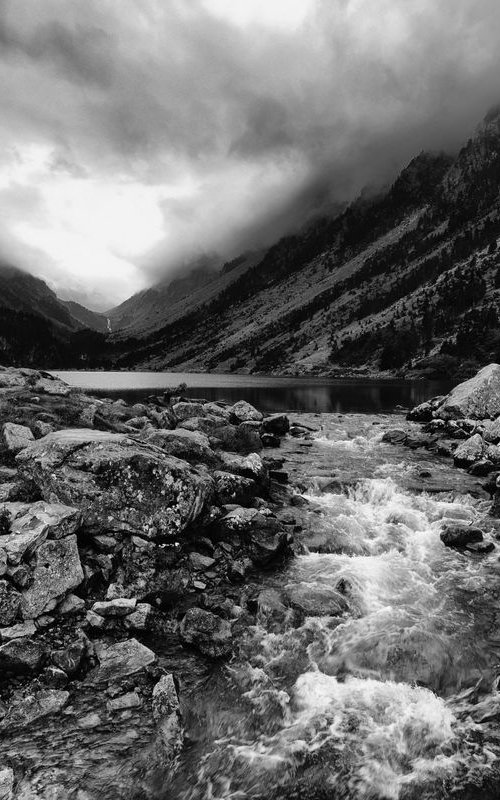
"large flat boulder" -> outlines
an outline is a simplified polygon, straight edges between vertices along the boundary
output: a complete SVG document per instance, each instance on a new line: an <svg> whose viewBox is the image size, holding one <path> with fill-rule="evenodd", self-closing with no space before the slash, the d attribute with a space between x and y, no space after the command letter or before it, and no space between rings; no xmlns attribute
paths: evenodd
<svg viewBox="0 0 500 800"><path fill-rule="evenodd" d="M482 369L472 378L456 386L444 399L435 411L434 416L444 419L494 419L500 415L500 365L492 363Z"/></svg>
<svg viewBox="0 0 500 800"><path fill-rule="evenodd" d="M96 648L99 665L88 678L92 681L98 683L105 683L117 680L139 672L155 662L156 658L154 652L133 638L110 645L101 645Z"/></svg>
<svg viewBox="0 0 500 800"><path fill-rule="evenodd" d="M91 532L116 534L129 533L149 538L158 537L175 537L201 513L213 490L213 482L208 473L196 469L184 461L170 456L154 445L129 438L128 435L82 429L72 429L55 432L33 443L17 457L20 472L26 478L34 482L46 501L63 503L81 508L84 528Z"/></svg>

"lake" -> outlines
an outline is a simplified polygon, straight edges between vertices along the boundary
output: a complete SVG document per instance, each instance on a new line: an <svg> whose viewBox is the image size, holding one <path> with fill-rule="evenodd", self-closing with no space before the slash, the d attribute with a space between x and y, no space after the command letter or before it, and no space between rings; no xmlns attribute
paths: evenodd
<svg viewBox="0 0 500 800"><path fill-rule="evenodd" d="M243 399L265 412L289 411L349 413L391 413L397 406L412 407L434 396L447 393L454 385L452 381L352 379L337 379L306 377L291 377L159 372L118 372L58 371L53 373L73 386L91 391L98 396L118 396L134 402L145 399L148 395L161 393L182 383L187 383L186 396L233 402Z"/></svg>

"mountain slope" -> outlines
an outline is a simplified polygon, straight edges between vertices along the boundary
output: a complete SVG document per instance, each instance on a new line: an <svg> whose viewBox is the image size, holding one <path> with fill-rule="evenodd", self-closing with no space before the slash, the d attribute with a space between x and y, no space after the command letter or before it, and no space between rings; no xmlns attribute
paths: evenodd
<svg viewBox="0 0 500 800"><path fill-rule="evenodd" d="M185 313L139 339L121 343L124 352L117 362L119 366L161 369L258 371L297 374L333 374L340 372L410 371L415 369L433 374L453 370L461 363L495 357L500 349L500 280L496 241L500 233L500 111L493 110L456 157L421 153L406 167L389 190L369 200L361 198L334 219L319 220L297 236L287 236L267 251L259 262L240 273L227 286L221 283L222 276L211 282L211 295L200 305L186 304Z"/></svg>

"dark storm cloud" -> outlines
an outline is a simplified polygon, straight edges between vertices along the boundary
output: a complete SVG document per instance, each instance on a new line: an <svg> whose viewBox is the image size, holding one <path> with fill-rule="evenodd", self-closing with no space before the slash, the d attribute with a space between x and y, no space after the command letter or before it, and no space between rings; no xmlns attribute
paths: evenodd
<svg viewBox="0 0 500 800"><path fill-rule="evenodd" d="M455 150L491 105L500 100L500 7L497 0L310 0L303 0L308 12L298 26L258 24L258 19L239 25L217 0L139 0L130 4L120 0L3 0L0 4L0 101L2 105L0 141L3 145L41 143L52 148L50 169L76 179L129 180L147 187L192 183L192 191L159 199L164 221L165 240L134 259L144 274L156 277L176 260L205 249L234 255L239 247L265 244L320 210L355 196L365 185L390 181L405 162L422 149ZM274 0L286 19L287 2Z"/></svg>

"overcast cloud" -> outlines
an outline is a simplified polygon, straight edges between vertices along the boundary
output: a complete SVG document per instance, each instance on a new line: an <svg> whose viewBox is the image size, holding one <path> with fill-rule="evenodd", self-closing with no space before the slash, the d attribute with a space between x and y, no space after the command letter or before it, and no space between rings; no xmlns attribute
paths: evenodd
<svg viewBox="0 0 500 800"><path fill-rule="evenodd" d="M4 257L46 279L60 294L102 309L114 305L202 251L217 251L230 258L243 248L266 245L331 203L351 198L365 186L388 181L420 149L456 149L492 104L500 102L500 4L495 0L149 0L0 0L0 196L1 200L0 249Z"/></svg>

